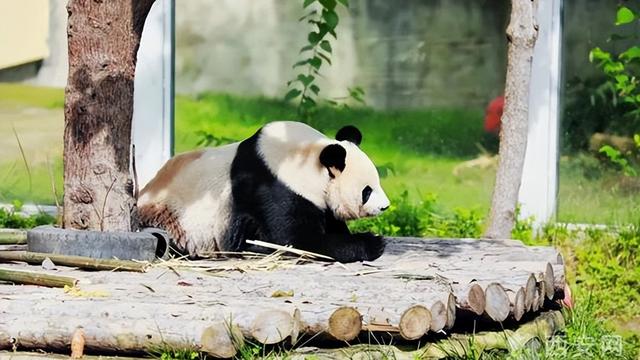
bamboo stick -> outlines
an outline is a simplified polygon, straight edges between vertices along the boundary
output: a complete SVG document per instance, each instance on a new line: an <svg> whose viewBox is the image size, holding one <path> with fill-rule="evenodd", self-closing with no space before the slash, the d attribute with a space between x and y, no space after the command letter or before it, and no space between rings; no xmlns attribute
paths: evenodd
<svg viewBox="0 0 640 360"><path fill-rule="evenodd" d="M41 264L47 257L57 265L76 267L91 270L105 270L122 271L145 272L149 263L136 262L127 260L107 259L95 259L87 257L66 255L41 253L21 251L14 251L10 252L0 252L0 262L22 261L32 264Z"/></svg>
<svg viewBox="0 0 640 360"><path fill-rule="evenodd" d="M13 229L0 229L0 245L27 244L27 234L25 230Z"/></svg>
<svg viewBox="0 0 640 360"><path fill-rule="evenodd" d="M6 268L0 268L0 281L6 281L21 284L26 284L53 287L61 287L68 286L73 287L79 280L69 277L61 276L38 272L25 271L5 269Z"/></svg>

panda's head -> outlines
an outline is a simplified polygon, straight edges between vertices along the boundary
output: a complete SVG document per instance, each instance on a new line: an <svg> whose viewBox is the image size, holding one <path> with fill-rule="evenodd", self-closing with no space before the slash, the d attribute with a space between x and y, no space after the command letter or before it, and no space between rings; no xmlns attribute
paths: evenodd
<svg viewBox="0 0 640 360"><path fill-rule="evenodd" d="M376 167L366 154L358 147L362 139L362 135L358 129L353 126L346 126L339 130L336 136L337 142L325 146L320 153L320 161L329 173L330 179L325 192L325 200L327 207L333 211L335 217L342 220L347 220L378 215L389 207L390 203L380 184L380 180Z"/></svg>

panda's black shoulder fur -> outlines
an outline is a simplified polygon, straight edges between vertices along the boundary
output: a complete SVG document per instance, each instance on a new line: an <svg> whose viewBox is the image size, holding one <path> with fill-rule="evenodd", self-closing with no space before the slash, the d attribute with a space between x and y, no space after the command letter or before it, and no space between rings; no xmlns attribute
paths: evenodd
<svg viewBox="0 0 640 360"><path fill-rule="evenodd" d="M270 171L258 148L258 141L261 135L260 131L240 143L231 166L230 175L232 187L232 208L230 221L226 236L221 245L223 251L238 251L247 250L264 252L268 249L246 245L245 239L256 239L280 245L290 245L296 248L328 255L339 261L346 262L375 259L382 253L384 246L383 238L370 234L350 234L345 222L336 219L330 211L319 208L311 202L290 189Z"/></svg>

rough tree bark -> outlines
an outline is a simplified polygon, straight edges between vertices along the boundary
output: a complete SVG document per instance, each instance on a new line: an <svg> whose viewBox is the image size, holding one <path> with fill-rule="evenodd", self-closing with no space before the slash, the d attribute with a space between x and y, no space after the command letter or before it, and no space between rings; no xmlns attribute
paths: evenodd
<svg viewBox="0 0 640 360"><path fill-rule="evenodd" d="M531 65L538 29L535 19L535 13L537 6L537 0L512 0L510 22L506 31L509 43L508 48L507 71L505 89L505 106L501 121L501 127L499 153L500 157L489 218L489 223L484 235L488 238L510 238L515 221L515 213L521 180L527 141L529 86L531 74Z"/></svg>
<svg viewBox="0 0 640 360"><path fill-rule="evenodd" d="M63 222L65 228L85 229L109 231L130 231L133 225L132 212L135 205L133 194L133 182L130 175L130 147L133 105L134 76L137 54L144 24L154 0L70 0L67 6L69 67L68 82L65 92L64 170L64 203Z"/></svg>

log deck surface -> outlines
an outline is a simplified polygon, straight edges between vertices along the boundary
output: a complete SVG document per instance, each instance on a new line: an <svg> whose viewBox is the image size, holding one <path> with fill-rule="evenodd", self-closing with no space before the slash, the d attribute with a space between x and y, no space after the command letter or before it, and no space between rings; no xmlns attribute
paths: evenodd
<svg viewBox="0 0 640 360"><path fill-rule="evenodd" d="M457 323L479 316L488 321L521 320L526 313L540 311L562 296L565 281L562 258L555 249L548 247L529 247L512 240L433 239L391 238L383 256L374 262L343 264L277 257L238 258L194 261L170 261L153 266L145 273L97 271L93 272L60 266L50 270L22 263L0 264L4 268L15 270L31 270L74 277L80 280L74 289L51 288L28 285L0 284L0 347L68 349L72 336L81 329L85 346L93 350L138 351L166 344L183 347L192 346L222 357L233 355L238 341L245 339L270 344L286 340L294 342L303 334L347 341L353 340L363 331L384 331L412 341L434 332L447 332Z"/></svg>

